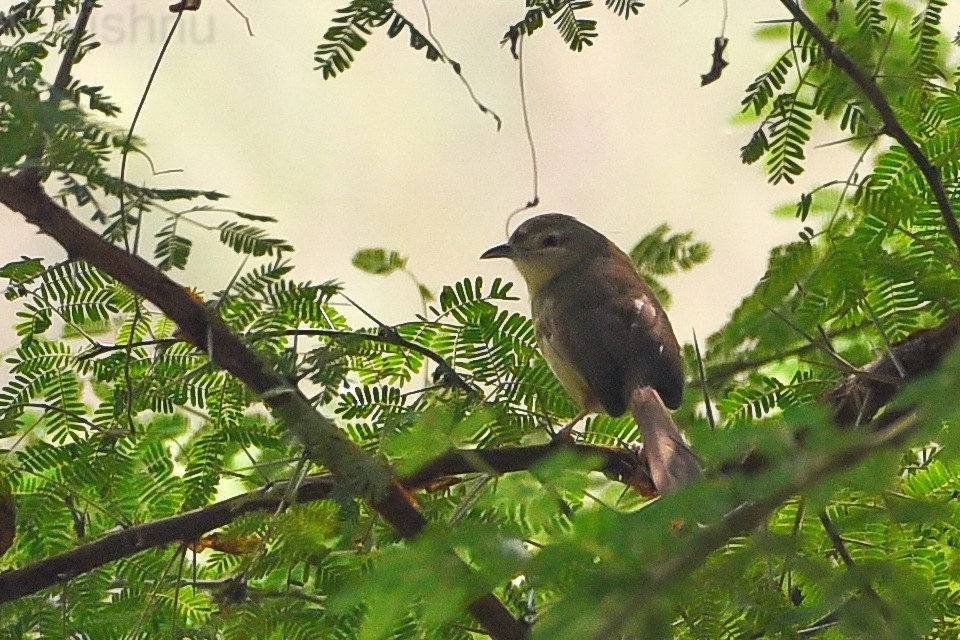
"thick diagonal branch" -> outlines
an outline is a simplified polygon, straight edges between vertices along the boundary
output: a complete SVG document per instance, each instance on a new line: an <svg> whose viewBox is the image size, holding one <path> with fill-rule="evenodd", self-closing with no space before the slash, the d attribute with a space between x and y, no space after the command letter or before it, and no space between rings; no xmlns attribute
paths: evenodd
<svg viewBox="0 0 960 640"><path fill-rule="evenodd" d="M903 383L935 369L960 339L960 314L949 318L937 327L920 330L894 345L889 351L861 369L871 376L850 375L840 384L832 389L825 397L834 407L834 419L840 427L850 427L871 421L880 409L888 404L901 386L887 381L901 379Z"/></svg>
<svg viewBox="0 0 960 640"><path fill-rule="evenodd" d="M141 258L110 244L52 200L41 187L36 171L28 170L16 176L0 176L0 202L15 211L59 243L72 259L81 259L105 272L155 305L178 325L180 337L206 352L213 362L242 381L262 398L276 417L302 441L310 458L329 469L345 487L360 496L405 538L413 538L427 523L385 462L363 451L331 421L317 412L300 391L242 342L224 322L181 286ZM486 594L470 605L470 611L492 637L514 640L526 637L526 630L492 594Z"/></svg>

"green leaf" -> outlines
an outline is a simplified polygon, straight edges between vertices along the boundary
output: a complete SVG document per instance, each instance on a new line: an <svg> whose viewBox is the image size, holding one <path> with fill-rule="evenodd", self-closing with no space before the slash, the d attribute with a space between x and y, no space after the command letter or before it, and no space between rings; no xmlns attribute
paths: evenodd
<svg viewBox="0 0 960 640"><path fill-rule="evenodd" d="M668 275L689 270L707 260L710 254L710 248L707 243L693 240L693 232L671 233L671 228L667 223L663 223L640 240L629 253L632 262L641 274Z"/></svg>
<svg viewBox="0 0 960 640"><path fill-rule="evenodd" d="M364 272L376 275L389 275L397 271L406 269L407 258L396 251L379 248L368 248L357 250L352 259L352 265Z"/></svg>

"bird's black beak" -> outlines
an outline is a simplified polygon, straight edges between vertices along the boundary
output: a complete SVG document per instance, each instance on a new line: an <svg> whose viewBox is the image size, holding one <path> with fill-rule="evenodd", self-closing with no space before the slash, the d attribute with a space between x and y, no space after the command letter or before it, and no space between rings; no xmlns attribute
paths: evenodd
<svg viewBox="0 0 960 640"><path fill-rule="evenodd" d="M510 244L508 243L493 247L484 252L479 259L502 258L513 258L513 250Z"/></svg>

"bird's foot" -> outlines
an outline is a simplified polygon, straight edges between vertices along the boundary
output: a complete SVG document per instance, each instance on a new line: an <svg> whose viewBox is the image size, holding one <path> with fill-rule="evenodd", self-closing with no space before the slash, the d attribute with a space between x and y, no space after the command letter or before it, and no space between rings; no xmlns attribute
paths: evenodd
<svg viewBox="0 0 960 640"><path fill-rule="evenodd" d="M632 477L628 480L628 484L634 488L642 496L648 498L658 497L659 493L652 479L647 453L642 443L636 443L630 446L630 450L636 455L638 465Z"/></svg>
<svg viewBox="0 0 960 640"><path fill-rule="evenodd" d="M552 436L551 442L556 443L565 442L572 443L576 441L576 439L573 435L573 428L576 423L569 423Z"/></svg>
<svg viewBox="0 0 960 640"><path fill-rule="evenodd" d="M565 425L562 429L552 436L551 441L552 444L571 444L576 442L576 439L573 435L573 428L589 413L585 411L580 411L574 418Z"/></svg>

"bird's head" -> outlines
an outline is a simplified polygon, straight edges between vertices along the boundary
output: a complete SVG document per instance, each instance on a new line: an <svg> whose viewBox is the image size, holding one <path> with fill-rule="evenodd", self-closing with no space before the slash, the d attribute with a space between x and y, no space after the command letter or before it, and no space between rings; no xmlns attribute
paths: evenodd
<svg viewBox="0 0 960 640"><path fill-rule="evenodd" d="M526 281L530 294L534 295L545 285L558 276L586 259L607 254L609 250L609 242L603 235L568 215L557 213L550 213L533 217L519 226L510 237L507 243L492 248L481 254L481 259L494 258L510 258Z"/></svg>

